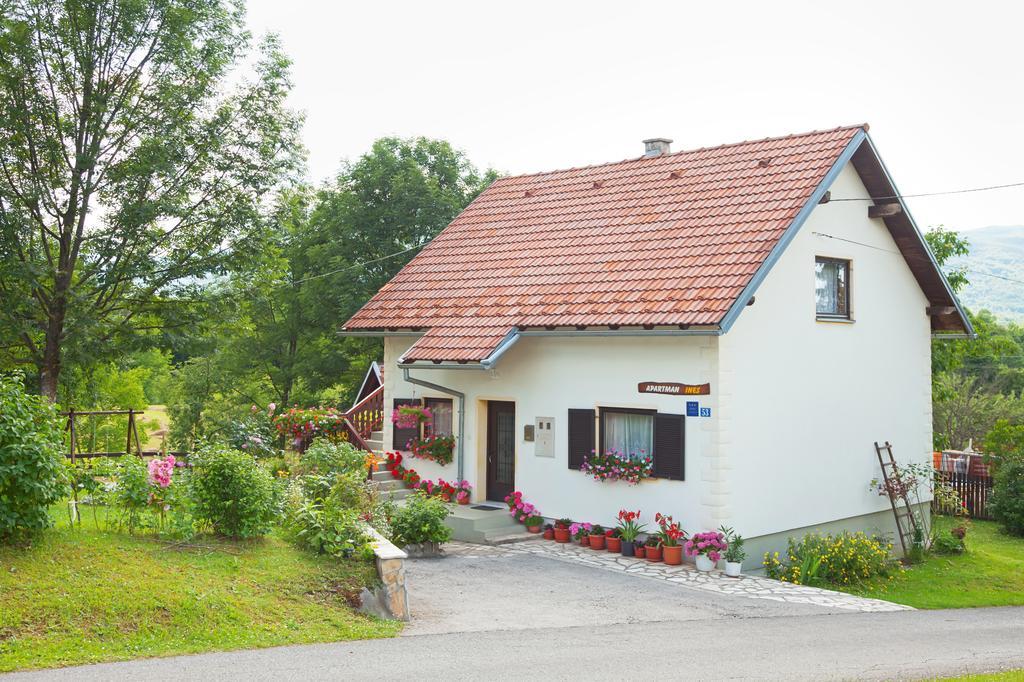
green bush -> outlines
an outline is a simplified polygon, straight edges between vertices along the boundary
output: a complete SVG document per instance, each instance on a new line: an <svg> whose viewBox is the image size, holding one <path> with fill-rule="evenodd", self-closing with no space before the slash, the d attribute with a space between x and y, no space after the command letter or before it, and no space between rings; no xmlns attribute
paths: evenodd
<svg viewBox="0 0 1024 682"><path fill-rule="evenodd" d="M62 445L62 432L56 408L42 397L30 395L24 390L22 375L17 373L9 376L0 375L0 542L24 540L52 524L47 509L62 498L69 490L61 453Z"/></svg>
<svg viewBox="0 0 1024 682"><path fill-rule="evenodd" d="M367 470L366 459L367 453L346 442L333 443L326 438L317 438L301 456L297 468L300 474L316 473L321 475L330 476L337 474L358 473L365 476Z"/></svg>
<svg viewBox="0 0 1024 682"><path fill-rule="evenodd" d="M451 537L452 531L444 523L445 518L451 513L451 507L440 499L417 493L409 498L405 506L398 509L391 520L392 540L400 546L429 542L442 543L447 542Z"/></svg>
<svg viewBox="0 0 1024 682"><path fill-rule="evenodd" d="M113 495L113 502L119 513L118 524L125 527L131 534L137 529L146 525L146 512L149 508L152 489L146 463L142 458L134 456L120 457L115 469L116 485Z"/></svg>
<svg viewBox="0 0 1024 682"><path fill-rule="evenodd" d="M796 584L813 585L829 584L844 586L888 575L895 570L898 563L890 557L891 545L879 539L870 537L861 532L853 533L844 532L837 535L808 534L800 540L789 538L787 558L781 560L778 553L765 553L764 568L769 577Z"/></svg>
<svg viewBox="0 0 1024 682"><path fill-rule="evenodd" d="M216 533L229 537L248 538L266 535L270 530L277 510L275 489L272 477L251 455L219 445L209 445L199 449L192 458L193 469L190 480L190 494L196 519L210 524Z"/></svg>
<svg viewBox="0 0 1024 682"><path fill-rule="evenodd" d="M951 532L943 533L936 532L933 536L931 544L931 549L935 554L944 555L950 555L963 553L965 549L964 539L954 536Z"/></svg>
<svg viewBox="0 0 1024 682"><path fill-rule="evenodd" d="M283 531L286 537L296 544L319 554L342 557L368 553L370 538L366 532L363 522L373 508L373 497L369 492L366 481L350 474L337 477L334 485L325 496L310 497L306 490L308 481L303 479L313 478L320 481L327 477L315 476L302 477L291 481L285 494Z"/></svg>
<svg viewBox="0 0 1024 682"><path fill-rule="evenodd" d="M1013 535L1024 536L1024 460L1008 458L999 463L995 470L992 494L989 503L989 508L995 520L1000 523L1005 530Z"/></svg>

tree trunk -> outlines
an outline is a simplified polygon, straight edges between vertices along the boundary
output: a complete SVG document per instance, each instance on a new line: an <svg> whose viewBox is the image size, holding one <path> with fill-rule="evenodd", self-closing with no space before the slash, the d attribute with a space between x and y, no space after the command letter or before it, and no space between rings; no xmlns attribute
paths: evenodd
<svg viewBox="0 0 1024 682"><path fill-rule="evenodd" d="M49 313L46 331L42 362L40 369L40 389L42 394L52 402L56 402L61 368L63 329L67 309L66 286L66 278L58 277L58 293L54 296L53 306Z"/></svg>

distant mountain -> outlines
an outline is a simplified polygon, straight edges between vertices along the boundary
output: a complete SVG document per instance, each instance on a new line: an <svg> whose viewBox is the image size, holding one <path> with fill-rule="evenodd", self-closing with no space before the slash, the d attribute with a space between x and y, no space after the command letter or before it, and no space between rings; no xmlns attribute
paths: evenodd
<svg viewBox="0 0 1024 682"><path fill-rule="evenodd" d="M956 267L966 265L969 284L960 294L961 302L973 311L987 309L1001 319L1024 322L1024 226L992 226L963 232L970 245L970 256L951 261L949 265ZM1000 277L1014 279L1019 281L1009 281Z"/></svg>

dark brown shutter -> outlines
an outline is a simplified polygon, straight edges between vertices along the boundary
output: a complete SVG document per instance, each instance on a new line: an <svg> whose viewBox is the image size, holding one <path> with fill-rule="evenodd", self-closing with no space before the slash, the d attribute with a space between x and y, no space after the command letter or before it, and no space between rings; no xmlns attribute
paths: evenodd
<svg viewBox="0 0 1024 682"><path fill-rule="evenodd" d="M659 413L655 415L653 447L653 472L656 477L678 480L685 480L685 415Z"/></svg>
<svg viewBox="0 0 1024 682"><path fill-rule="evenodd" d="M420 436L418 427L406 428L399 428L393 425L393 437L392 448L395 450L407 450L409 441ZM394 399L393 404L396 409L401 406L408 405L420 405L419 399Z"/></svg>
<svg viewBox="0 0 1024 682"><path fill-rule="evenodd" d="M595 432L595 411L591 409L568 409L568 467L572 469L579 469L585 457L589 457L594 450Z"/></svg>

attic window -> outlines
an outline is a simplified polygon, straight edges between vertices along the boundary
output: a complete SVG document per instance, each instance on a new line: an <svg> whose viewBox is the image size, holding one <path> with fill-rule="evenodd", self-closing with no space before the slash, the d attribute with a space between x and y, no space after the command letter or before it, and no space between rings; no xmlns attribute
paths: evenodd
<svg viewBox="0 0 1024 682"><path fill-rule="evenodd" d="M815 284L816 314L818 318L827 320L834 319L850 319L850 261L841 259L817 257L815 263Z"/></svg>

